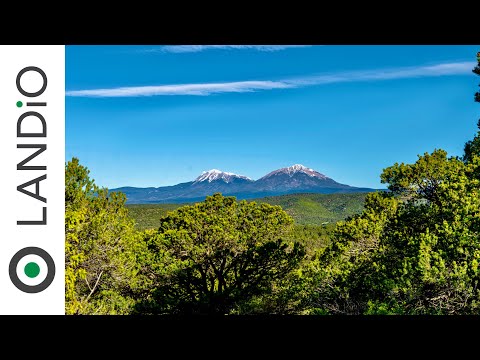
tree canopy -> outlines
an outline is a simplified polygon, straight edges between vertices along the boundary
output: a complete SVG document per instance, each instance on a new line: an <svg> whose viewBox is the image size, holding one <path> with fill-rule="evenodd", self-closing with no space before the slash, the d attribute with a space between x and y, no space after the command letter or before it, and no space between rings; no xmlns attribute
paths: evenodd
<svg viewBox="0 0 480 360"><path fill-rule="evenodd" d="M467 143L462 161L456 157L448 157L446 152L440 149L420 156L414 164L396 164L385 169L381 176L382 182L388 184L389 192L368 194L363 213L337 225L331 244L317 261L317 282L311 305L315 311L322 313L366 314L373 313L418 314L478 314L480 309L479 273L480 245L480 132ZM478 65L473 72L480 74Z"/></svg>
<svg viewBox="0 0 480 360"><path fill-rule="evenodd" d="M99 189L89 175L89 170L80 164L78 158L74 158L65 165L65 298L66 314L124 314L130 312L133 301L130 295L132 289L140 279L137 275L138 271L137 256L142 253L141 244L138 240L139 236L135 233L133 220L129 218L125 205L125 196L121 193L109 193L107 189Z"/></svg>

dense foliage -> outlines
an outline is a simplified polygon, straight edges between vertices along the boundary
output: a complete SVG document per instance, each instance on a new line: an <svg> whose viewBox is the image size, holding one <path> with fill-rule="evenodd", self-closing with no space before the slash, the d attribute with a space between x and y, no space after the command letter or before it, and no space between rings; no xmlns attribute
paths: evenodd
<svg viewBox="0 0 480 360"><path fill-rule="evenodd" d="M138 230L129 215L124 196L97 187L89 177L89 173L75 158L66 164L66 313L71 314L409 314L480 314L480 121L479 132L465 144L463 157L451 157L442 149L420 155L414 164L397 163L383 170L381 181L388 186L388 191L357 195L362 197L362 210L338 196L329 204L312 202L312 195L292 196L259 202L242 201L216 194L199 203L173 208L158 214L155 229ZM325 211L343 211L343 220L334 225L312 226L309 221L325 215ZM301 208L304 222L294 224L292 217L282 207L290 210ZM480 76L478 65L473 72ZM142 212L149 208L135 207Z"/></svg>
<svg viewBox="0 0 480 360"><path fill-rule="evenodd" d="M142 302L139 308L142 312L163 313L217 313L226 314L234 308L256 296L270 292L274 282L281 280L297 267L304 255L303 247L298 242L290 244L282 240L294 222L280 207L243 201L237 202L235 198L214 194L201 203L183 207L161 218L159 231L148 239L148 247L152 254L152 260L145 272L153 277L153 284L148 293L147 301ZM162 265L170 266L168 271Z"/></svg>
<svg viewBox="0 0 480 360"><path fill-rule="evenodd" d="M388 185L390 193L377 193L368 195L363 213L348 221L339 223L329 246L315 264L316 289L313 293L309 305L312 312L322 313L359 314L385 313L404 314L478 314L480 303L479 279L480 233L480 132L466 144L464 158L448 157L445 151L439 150L419 156L415 164L396 164L384 170L380 180ZM480 74L478 65L473 72Z"/></svg>
<svg viewBox="0 0 480 360"><path fill-rule="evenodd" d="M382 175L382 182L388 182L392 193L372 194L367 197L364 213L359 216L338 225L331 244L320 259L318 274L319 278L318 297L314 303L317 308L333 313L351 313L358 314L374 312L421 314L453 314L476 313L480 302L478 261L480 257L480 181L474 176L480 172L480 158L476 157L470 165L455 158L447 158L445 151L438 150L433 153L424 155L413 165L398 164L386 169Z"/></svg>
<svg viewBox="0 0 480 360"><path fill-rule="evenodd" d="M65 288L66 314L120 314L129 313L134 302L129 294L139 280L138 273L137 254L141 253L141 244L138 240L139 236L134 229L134 221L127 216L127 211L124 205L125 201L124 195L120 193L110 193L105 189L99 189L89 177L89 171L84 167L80 165L78 159L74 158L65 166Z"/></svg>

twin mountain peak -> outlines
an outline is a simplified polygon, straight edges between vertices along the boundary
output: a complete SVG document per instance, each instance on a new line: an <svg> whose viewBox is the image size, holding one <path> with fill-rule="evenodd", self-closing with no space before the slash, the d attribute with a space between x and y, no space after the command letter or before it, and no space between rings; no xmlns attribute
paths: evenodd
<svg viewBox="0 0 480 360"><path fill-rule="evenodd" d="M273 171L257 180L253 180L249 177L215 169L205 171L193 181L172 186L143 188L125 187L110 190L124 192L127 197L127 203L133 204L162 203L177 203L201 201L207 196L219 192L224 195L235 196L239 199L247 199L298 193L345 193L374 191L375 189L359 188L339 183L321 173L301 165L297 164L292 166Z"/></svg>
<svg viewBox="0 0 480 360"><path fill-rule="evenodd" d="M216 169L213 169L208 171L204 171L200 176L195 179L194 183L206 181L210 182L215 181L223 181L229 183L237 179L241 179L249 182L253 182L255 181L246 176L236 174L228 172L224 172ZM314 170L299 164L295 164L295 165L277 170L273 171L256 181L260 181L266 179L270 177L285 174L292 178L296 174L305 174L311 177L315 177L321 179L328 179L326 176Z"/></svg>

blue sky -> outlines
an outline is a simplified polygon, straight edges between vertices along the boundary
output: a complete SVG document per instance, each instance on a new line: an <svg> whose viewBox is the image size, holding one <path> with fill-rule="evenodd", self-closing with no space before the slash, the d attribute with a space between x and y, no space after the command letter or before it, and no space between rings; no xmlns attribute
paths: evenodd
<svg viewBox="0 0 480 360"><path fill-rule="evenodd" d="M384 188L379 179L382 169L398 162L414 163L418 155L441 147L451 155L461 155L464 143L475 135L480 109L472 99L480 81L472 72L480 46L197 46L66 46L66 161L76 156L88 169L98 185L113 188L122 186L155 187L191 181L203 171L215 168L256 179L273 170L299 163L314 169L342 183L361 187Z"/></svg>

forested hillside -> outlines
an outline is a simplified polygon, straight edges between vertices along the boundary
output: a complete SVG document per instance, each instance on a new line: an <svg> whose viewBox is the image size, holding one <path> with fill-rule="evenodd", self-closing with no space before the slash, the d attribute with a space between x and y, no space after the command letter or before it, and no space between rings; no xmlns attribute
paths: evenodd
<svg viewBox="0 0 480 360"><path fill-rule="evenodd" d="M270 197L254 200L258 202L264 202L273 205L280 205L288 214L294 218L295 223L305 225L320 225L330 223L335 223L348 217L362 212L365 200L366 193L351 193L349 194L299 194Z"/></svg>
<svg viewBox="0 0 480 360"><path fill-rule="evenodd" d="M363 209L366 193L352 193L348 194L297 194L267 197L258 199L250 200L260 203L267 203L273 205L279 205L294 219L295 224L304 225L321 225L332 224L351 216L360 213ZM141 205L126 205L129 211L130 216L135 219L137 228L141 230L157 228L159 225L160 218L169 212L188 204L143 204Z"/></svg>

